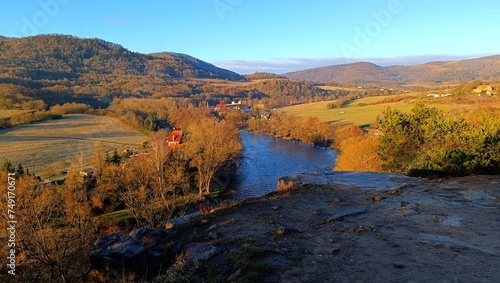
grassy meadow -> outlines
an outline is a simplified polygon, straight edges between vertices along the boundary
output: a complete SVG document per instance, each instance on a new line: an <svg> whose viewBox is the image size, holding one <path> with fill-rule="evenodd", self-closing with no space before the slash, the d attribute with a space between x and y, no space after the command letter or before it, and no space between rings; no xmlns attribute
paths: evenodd
<svg viewBox="0 0 500 283"><path fill-rule="evenodd" d="M58 170L62 170L64 166L70 163L80 164L81 159L84 165L91 163L92 149L96 142L100 142L105 150L110 151L114 149L136 148L147 139L143 134L127 127L117 119L109 117L78 114L71 114L57 120L52 120L0 130L0 160L6 158L16 165L20 163L31 172L42 174L43 168L47 166L56 166Z"/></svg>
<svg viewBox="0 0 500 283"><path fill-rule="evenodd" d="M397 102L384 102L386 99L395 97L394 95L388 96L367 97L365 98L354 100L344 107L335 109L328 109L328 104L333 101L325 101L313 103L303 104L286 107L280 109L281 111L301 117L316 117L323 121L327 121L340 126L350 124L354 124L360 126L369 125L376 121L377 116L382 114L383 111L388 107L406 112L411 110L420 97L422 102L445 111L460 113L469 111L475 107L483 107L479 105L458 104L454 103L453 97L439 98L423 98L426 94L417 93L401 94L400 96L405 99Z"/></svg>

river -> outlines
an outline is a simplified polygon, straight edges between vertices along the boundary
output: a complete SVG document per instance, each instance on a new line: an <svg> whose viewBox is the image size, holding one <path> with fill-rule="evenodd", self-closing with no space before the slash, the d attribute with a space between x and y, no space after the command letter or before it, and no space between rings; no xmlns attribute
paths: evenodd
<svg viewBox="0 0 500 283"><path fill-rule="evenodd" d="M241 199L251 197L257 197L276 190L278 180L280 177L297 173L322 172L332 170L337 153L330 149L316 147L303 143L275 138L268 136L245 131L241 131L240 135L242 139L243 147L243 155L238 168L236 180L233 181L231 187L234 192L230 198L233 199Z"/></svg>

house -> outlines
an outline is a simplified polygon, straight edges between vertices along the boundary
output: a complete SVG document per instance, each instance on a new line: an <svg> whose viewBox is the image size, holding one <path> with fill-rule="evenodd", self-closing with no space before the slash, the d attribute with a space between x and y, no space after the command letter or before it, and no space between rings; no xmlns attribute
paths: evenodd
<svg viewBox="0 0 500 283"><path fill-rule="evenodd" d="M216 109L226 109L227 107L227 105L223 103L219 103L221 104L217 104L215 108Z"/></svg>
<svg viewBox="0 0 500 283"><path fill-rule="evenodd" d="M176 149L180 149L182 146L182 138L183 132L181 128L178 128L174 127L172 131L173 132L170 132L167 138L168 145L171 150Z"/></svg>
<svg viewBox="0 0 500 283"><path fill-rule="evenodd" d="M239 101L235 102L234 101L230 104L226 104L226 108L231 109L241 109L242 107L242 103L240 99Z"/></svg>
<svg viewBox="0 0 500 283"><path fill-rule="evenodd" d="M479 95L480 96L481 94L492 95L492 91L493 89L491 85L481 85L477 87L477 88L473 90L473 93L475 93Z"/></svg>

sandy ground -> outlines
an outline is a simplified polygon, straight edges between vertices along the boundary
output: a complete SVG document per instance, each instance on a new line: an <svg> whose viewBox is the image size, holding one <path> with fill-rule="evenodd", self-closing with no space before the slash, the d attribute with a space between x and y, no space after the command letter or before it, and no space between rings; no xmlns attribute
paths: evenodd
<svg viewBox="0 0 500 283"><path fill-rule="evenodd" d="M291 177L300 187L231 205L204 216L182 230L180 236L185 243L194 241L210 243L222 248L223 252L197 267L188 277L195 281L223 282L229 279L240 282L500 282L500 177L482 176L447 179L425 180L385 174L366 174L352 175L345 173L343 181L324 180L332 177L308 175ZM315 180L321 180L315 185L309 185Z"/></svg>

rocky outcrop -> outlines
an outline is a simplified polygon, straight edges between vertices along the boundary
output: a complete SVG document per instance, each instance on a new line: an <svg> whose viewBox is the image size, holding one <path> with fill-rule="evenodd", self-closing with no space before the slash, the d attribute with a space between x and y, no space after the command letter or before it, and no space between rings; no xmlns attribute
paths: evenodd
<svg viewBox="0 0 500 283"><path fill-rule="evenodd" d="M139 228L127 234L122 232L100 237L90 251L90 259L92 270L88 278L89 282L101 282L136 281L144 279L149 279L155 276L171 263L179 249L176 245L169 241L169 234L165 231L149 228Z"/></svg>
<svg viewBox="0 0 500 283"><path fill-rule="evenodd" d="M260 198L250 199L229 205L208 216L196 214L182 219L170 221L172 228L162 231L136 229L128 235L121 233L101 238L93 249L93 266L101 268L101 278L92 282L134 281L144 273L143 267L154 264L151 258L164 252L168 259L178 259L175 264L167 261L165 275L153 282L223 282L251 278L251 282L411 282L432 282L436 277L448 282L496 282L499 277L500 249L498 241L500 198L500 181L498 176L475 176L445 179L423 179L383 173L329 172L292 175L281 179L287 193L274 193ZM184 245L172 246L173 238L182 240ZM196 239L196 243L190 243L188 239ZM207 261L200 265L198 261Z"/></svg>
<svg viewBox="0 0 500 283"><path fill-rule="evenodd" d="M282 177L278 180L277 191L284 191L292 189L302 188L306 185L339 185L350 186L362 189L376 190L383 191L394 189L403 186L408 183L414 182L418 182L419 178L414 178L399 174L383 173L357 172L316 172L312 173L296 174Z"/></svg>

